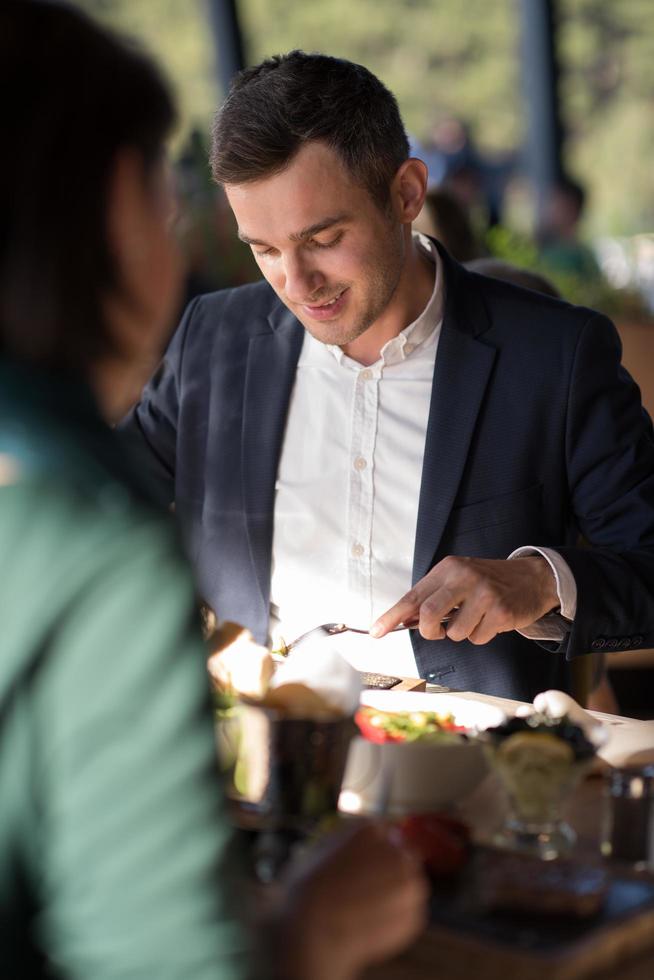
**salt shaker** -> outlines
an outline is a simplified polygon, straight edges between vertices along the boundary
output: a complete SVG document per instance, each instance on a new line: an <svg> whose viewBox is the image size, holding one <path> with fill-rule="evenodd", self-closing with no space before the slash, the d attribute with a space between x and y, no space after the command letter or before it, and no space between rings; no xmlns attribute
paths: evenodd
<svg viewBox="0 0 654 980"><path fill-rule="evenodd" d="M654 766L615 768L606 776L602 841L601 848L604 855L620 861L632 863L637 869L654 868Z"/></svg>

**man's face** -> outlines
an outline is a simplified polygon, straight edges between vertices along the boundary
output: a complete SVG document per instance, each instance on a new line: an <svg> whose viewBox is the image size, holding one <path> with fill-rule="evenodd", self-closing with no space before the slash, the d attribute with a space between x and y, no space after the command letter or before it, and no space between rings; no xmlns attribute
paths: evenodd
<svg viewBox="0 0 654 980"><path fill-rule="evenodd" d="M356 339L374 324L391 303L400 278L404 257L403 226L376 203L367 190L354 181L333 151L322 142L306 143L283 172L251 183L226 185L225 191L238 223L240 237L249 244L262 273L280 298L314 337L325 344L345 345Z"/></svg>

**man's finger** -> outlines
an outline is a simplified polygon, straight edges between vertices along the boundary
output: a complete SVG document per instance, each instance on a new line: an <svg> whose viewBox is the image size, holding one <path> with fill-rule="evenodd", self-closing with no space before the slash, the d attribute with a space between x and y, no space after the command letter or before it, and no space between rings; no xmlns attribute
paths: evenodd
<svg viewBox="0 0 654 980"><path fill-rule="evenodd" d="M478 623L468 636L468 640L475 645L483 645L493 640L498 633L497 622L496 618L487 613L482 615Z"/></svg>
<svg viewBox="0 0 654 980"><path fill-rule="evenodd" d="M410 622L418 618L420 606L420 600L416 595L415 590L411 590L376 620L369 630L370 635L377 638L385 635L391 630L405 622Z"/></svg>
<svg viewBox="0 0 654 980"><path fill-rule="evenodd" d="M460 642L470 638L474 632L480 625L484 615L477 605L469 600L460 603L459 607L450 619L446 627L447 637L455 642Z"/></svg>
<svg viewBox="0 0 654 980"><path fill-rule="evenodd" d="M449 622L450 618L457 618L453 610L455 603L450 589L439 589L425 599L420 608L419 629L421 635L426 639L444 639L447 634L445 623Z"/></svg>
<svg viewBox="0 0 654 980"><path fill-rule="evenodd" d="M410 623L418 620L422 603L436 590L435 569L431 571L391 607L376 620L369 630L370 635L374 637L380 637L401 624Z"/></svg>
<svg viewBox="0 0 654 980"><path fill-rule="evenodd" d="M429 639L442 639L445 635L441 622L450 612L454 604L450 590L437 589L435 583L431 582L428 575L419 582L394 605L375 621L369 632L374 637L381 637L399 625L416 622L422 635Z"/></svg>

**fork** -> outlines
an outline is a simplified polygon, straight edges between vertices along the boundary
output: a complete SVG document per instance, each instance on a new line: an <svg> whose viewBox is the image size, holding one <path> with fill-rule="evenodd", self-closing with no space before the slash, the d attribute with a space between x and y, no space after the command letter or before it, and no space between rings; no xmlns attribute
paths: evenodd
<svg viewBox="0 0 654 980"><path fill-rule="evenodd" d="M285 645L285 653L289 653L293 649L306 642L311 639L317 639L321 637L332 636L347 632L369 635L369 630L349 626L343 623L327 623L315 627L301 635L291 642ZM401 623L389 632L394 632L411 629L416 629L418 626L418 620L416 619L406 623ZM441 619L441 623L446 624L451 618L449 613Z"/></svg>

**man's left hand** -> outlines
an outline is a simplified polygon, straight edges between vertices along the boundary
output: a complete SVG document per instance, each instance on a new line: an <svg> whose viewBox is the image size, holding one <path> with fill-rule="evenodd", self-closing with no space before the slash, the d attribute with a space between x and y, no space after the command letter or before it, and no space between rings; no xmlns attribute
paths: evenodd
<svg viewBox="0 0 654 980"><path fill-rule="evenodd" d="M466 639L475 644L486 644L499 633L527 627L558 606L559 602L554 575L547 561L541 557L533 556L504 560L448 556L442 560L371 627L371 635L381 637L400 624L417 620L420 633L425 639L449 639L459 641ZM448 622L443 624L442 620L449 616Z"/></svg>

